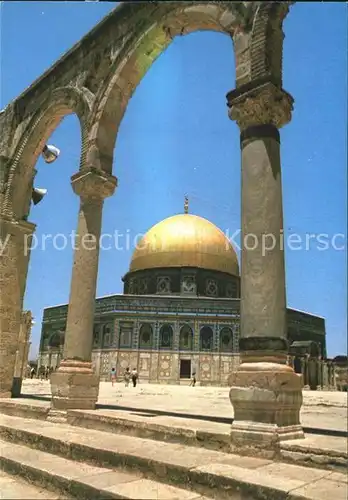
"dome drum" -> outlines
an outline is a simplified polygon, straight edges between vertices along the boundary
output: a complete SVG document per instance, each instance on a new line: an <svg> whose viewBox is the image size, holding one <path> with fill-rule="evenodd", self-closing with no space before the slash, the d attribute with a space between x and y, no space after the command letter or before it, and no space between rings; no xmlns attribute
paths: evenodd
<svg viewBox="0 0 348 500"><path fill-rule="evenodd" d="M240 281L239 277L230 275L225 273L197 268L190 268L163 268L143 270L127 273L124 277L124 293L134 295L174 295L197 296L239 298L240 294Z"/></svg>

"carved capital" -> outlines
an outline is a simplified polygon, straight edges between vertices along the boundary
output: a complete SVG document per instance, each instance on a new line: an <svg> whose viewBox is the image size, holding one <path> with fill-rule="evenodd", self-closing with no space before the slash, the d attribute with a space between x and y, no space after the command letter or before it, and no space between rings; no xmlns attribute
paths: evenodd
<svg viewBox="0 0 348 500"><path fill-rule="evenodd" d="M101 201L107 197L111 196L114 192L117 185L117 179L116 177L98 169L91 168L80 171L71 177L72 187L75 193L83 199L87 199Z"/></svg>
<svg viewBox="0 0 348 500"><path fill-rule="evenodd" d="M291 121L291 113L293 109L293 100L292 96L269 81L256 87L247 89L243 92L242 87L236 90L231 92L227 95L229 111L229 117L236 121L242 131L251 126L268 125L272 125L279 128Z"/></svg>

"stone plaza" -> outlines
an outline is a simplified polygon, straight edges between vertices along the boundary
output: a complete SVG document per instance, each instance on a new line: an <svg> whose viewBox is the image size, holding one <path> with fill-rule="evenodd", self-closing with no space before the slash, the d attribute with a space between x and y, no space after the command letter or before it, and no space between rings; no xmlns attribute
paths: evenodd
<svg viewBox="0 0 348 500"><path fill-rule="evenodd" d="M110 382L100 382L98 403L105 405L112 405L126 407L133 407L139 410L157 410L165 412L174 412L196 416L232 418L233 412L228 397L229 387L202 387L198 385L191 387L184 385L165 385L149 384L140 379L136 388L125 387L123 381L115 384L113 388ZM334 391L303 391L303 404L301 410L301 421L304 426L309 427L346 431L348 415L347 410L347 393ZM25 400L26 395L50 397L51 391L49 382L45 381L25 379L22 391L22 396Z"/></svg>
<svg viewBox="0 0 348 500"><path fill-rule="evenodd" d="M24 492L36 498L70 498L69 495L87 498L125 498L172 499L176 498L201 499L205 498L249 500L265 498L277 500L281 498L323 500L331 493L339 500L345 500L347 491L347 427L347 409L346 394L342 392L304 391L301 419L307 437L283 442L276 461L265 456L253 457L230 453L230 437L231 407L228 401L228 388L148 384L141 381L137 387L125 387L124 383L101 382L97 410L68 410L67 422L61 421L58 414L52 416L50 408L51 389L49 381L25 379L21 399L3 399L0 403L0 458L4 468L0 483L6 498L27 498ZM13 474L20 470L22 478L15 478Z"/></svg>

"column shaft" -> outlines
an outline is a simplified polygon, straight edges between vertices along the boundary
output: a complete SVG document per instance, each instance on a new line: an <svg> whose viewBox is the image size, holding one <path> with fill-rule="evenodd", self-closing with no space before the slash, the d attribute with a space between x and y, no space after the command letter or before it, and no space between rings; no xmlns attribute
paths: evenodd
<svg viewBox="0 0 348 500"><path fill-rule="evenodd" d="M248 137L241 137L242 155L242 237L241 272L241 346L243 351L256 351L261 354L262 350L273 351L275 347L279 347L286 352L286 310L284 254L282 246L283 223L279 134L276 128L271 126L265 127L254 128L254 136ZM275 137L265 137L261 135L270 130ZM265 345L269 339L269 346Z"/></svg>
<svg viewBox="0 0 348 500"><path fill-rule="evenodd" d="M31 322L32 318L30 313L30 326L27 324L28 314L23 312L23 304L26 287L29 263L33 236L37 225L22 219L18 224L18 230L16 234L17 261L20 296L21 324L17 337L17 349L18 353L15 365L12 392L12 397L20 397L23 377L23 364L25 360L26 347L25 349L26 337L28 334L28 328L31 329Z"/></svg>
<svg viewBox="0 0 348 500"><path fill-rule="evenodd" d="M93 331L96 287L98 270L99 250L99 243L101 228L103 201L90 199L85 200L81 199L78 219L77 236L75 246L74 260L68 311L64 350L64 358L74 360L85 361L90 362L93 339ZM93 241L89 236L92 235Z"/></svg>
<svg viewBox="0 0 348 500"><path fill-rule="evenodd" d="M11 396L18 339L20 324L21 305L19 279L18 266L18 256L17 239L19 228L15 222L0 218L0 285L0 398L6 398Z"/></svg>
<svg viewBox="0 0 348 500"><path fill-rule="evenodd" d="M272 458L280 454L280 441L304 437L299 420L299 413L302 402L302 377L295 374L293 367L287 365L288 348L286 326L286 304L284 251L282 238L283 224L279 128L290 121L293 100L290 95L269 81L259 86L232 91L228 96L231 118L236 120L241 130L242 189L241 223L242 227L241 284L241 327L239 344L241 363L237 371L232 373L230 379L230 399L234 409L234 419L231 432L232 448L251 454L258 454Z"/></svg>
<svg viewBox="0 0 348 500"><path fill-rule="evenodd" d="M23 311L21 314L21 319L18 338L17 343L17 348L15 365L13 382L12 391L12 397L18 397L20 396L23 377L24 367L26 367L28 359L28 345L30 342L30 337L32 325L32 315L30 311Z"/></svg>

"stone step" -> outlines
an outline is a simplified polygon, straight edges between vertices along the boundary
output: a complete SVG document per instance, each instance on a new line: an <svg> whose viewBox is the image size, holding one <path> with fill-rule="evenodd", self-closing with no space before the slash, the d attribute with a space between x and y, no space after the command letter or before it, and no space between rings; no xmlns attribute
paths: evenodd
<svg viewBox="0 0 348 500"><path fill-rule="evenodd" d="M63 423L67 419L70 424L92 429L115 433L120 433L143 438L176 443L222 451L227 453L231 452L230 441L230 424L185 417L184 415L176 414L165 415L164 413L156 414L156 409L152 412L141 409L131 411L126 408L109 410L102 408L93 411L85 410L70 410L66 413L52 409L41 401L35 400L35 405L27 400L0 400L0 413L25 418L32 418ZM341 437L313 434L306 434L306 439L281 442L280 455L279 459L291 463L341 472L346 472L348 458L347 447L347 440Z"/></svg>
<svg viewBox="0 0 348 500"><path fill-rule="evenodd" d="M115 499L171 499L198 500L204 498L198 494L182 489L143 478L141 474L118 471L107 468L97 467L67 459L21 445L0 441L0 457L2 469L17 477L20 475L27 480L40 485L40 490L33 485L22 483L21 495L14 498L30 498L61 499L66 498ZM11 498L11 482L5 496L0 498Z"/></svg>
<svg viewBox="0 0 348 500"><path fill-rule="evenodd" d="M18 477L0 470L0 498L9 500L14 499L61 500L67 500L68 496L55 493L45 488L40 485L38 486Z"/></svg>
<svg viewBox="0 0 348 500"><path fill-rule="evenodd" d="M67 415L67 421L70 425L113 433L118 433L143 438L174 443L178 443L190 446L198 446L213 450L218 450L227 453L231 453L230 425L183 418L151 415L145 413L140 410L137 412L128 412L117 410L101 410L68 410Z"/></svg>
<svg viewBox="0 0 348 500"><path fill-rule="evenodd" d="M148 480L183 488L193 494L224 500L255 500L259 499L280 500L326 500L329 494L337 500L345 500L347 496L347 475L335 472L274 462L269 460L252 457L245 457L199 448L123 435L104 432L67 425L0 415L0 438L15 444L26 445L37 451L47 451L65 459L72 460L82 463L92 466L122 469L127 472L144 474ZM11 458L9 447L7 459Z"/></svg>
<svg viewBox="0 0 348 500"><path fill-rule="evenodd" d="M113 433L119 433L137 437L181 444L231 453L230 425L226 424L193 419L187 419L178 417L159 415L150 415L140 410L136 412L130 412L118 410L68 410L67 415L67 420L70 425ZM348 457L346 439L337 437L313 435L307 435L305 439L299 440L284 441L281 446L279 459L293 463L342 472L346 471Z"/></svg>
<svg viewBox="0 0 348 500"><path fill-rule="evenodd" d="M50 409L48 413L47 414L47 421L58 423L66 423L67 421L67 411L60 410Z"/></svg>

